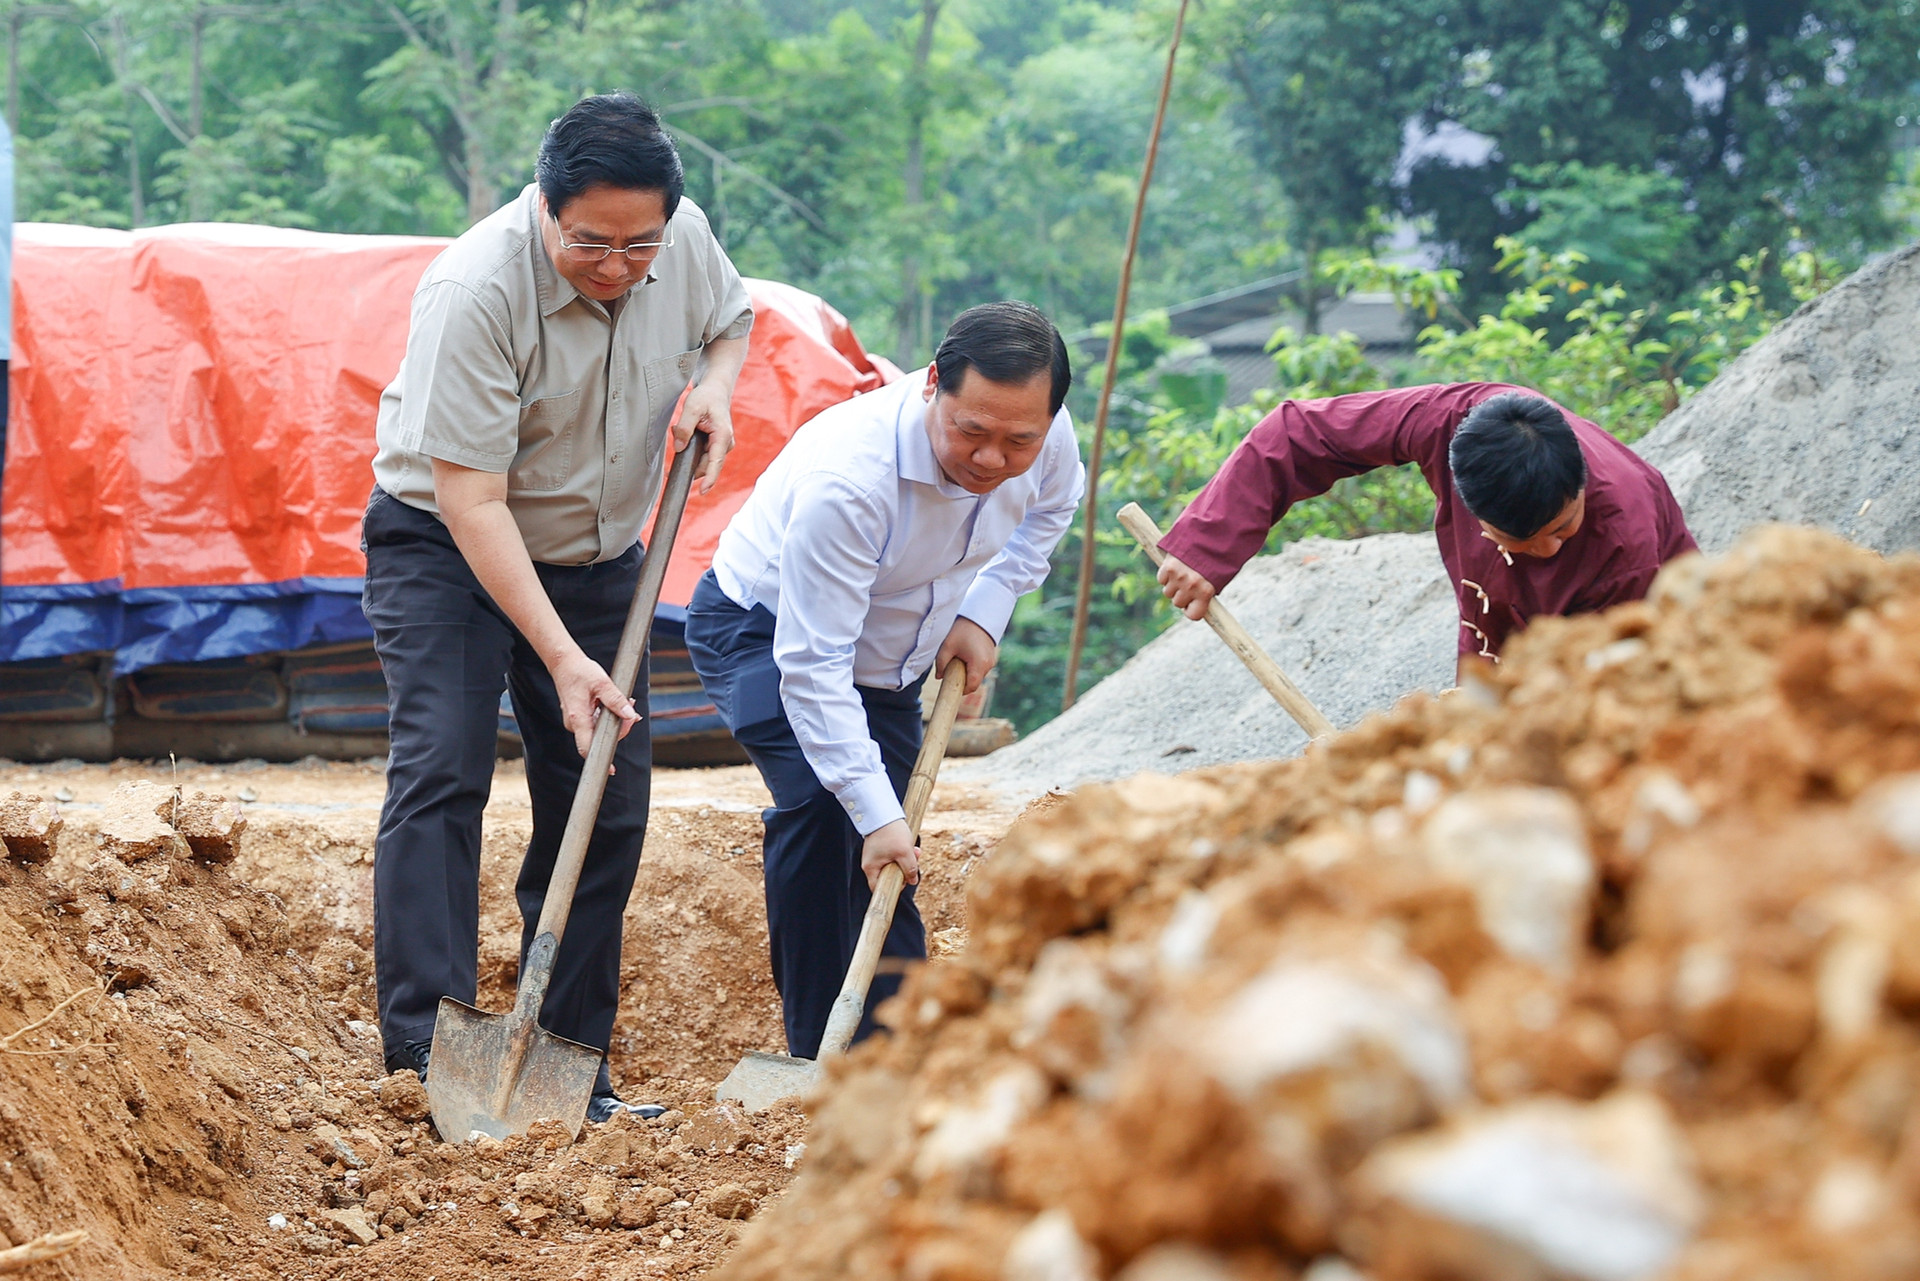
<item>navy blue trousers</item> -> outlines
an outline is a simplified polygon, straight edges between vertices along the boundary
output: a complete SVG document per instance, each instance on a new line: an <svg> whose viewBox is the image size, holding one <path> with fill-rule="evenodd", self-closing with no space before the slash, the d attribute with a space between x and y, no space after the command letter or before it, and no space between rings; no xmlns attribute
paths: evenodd
<svg viewBox="0 0 1920 1281"><path fill-rule="evenodd" d="M562 723L557 692L542 661L485 592L439 518L401 503L376 487L365 518L365 606L389 691L390 752L374 867L376 984L382 1033L392 1066L402 1042L430 1038L442 995L472 1004L476 988L481 820L494 772L500 695L508 688L523 741L534 826L515 889L523 920L522 959L530 945L583 765L572 734ZM650 795L650 723L644 719L620 742L539 1022L555 1034L601 1049L609 1045L618 1002L623 918L641 855ZM535 565L543 586L568 631L590 657L610 671L638 580L642 552L637 545L616 559L587 566ZM647 687L643 662L637 688Z"/></svg>
<svg viewBox="0 0 1920 1281"><path fill-rule="evenodd" d="M763 607L745 610L724 594L710 570L699 582L688 610L685 631L690 657L708 695L764 779L775 804L764 812L764 871L772 972L782 1003L789 1054L815 1059L832 1005L847 972L871 894L860 861L863 839L838 800L821 784L805 757L779 701L778 671L770 652L776 616ZM923 733L918 682L899 692L856 686L894 792L903 798ZM902 894L882 955L920 960L926 957L925 930L910 886ZM901 974L879 974L872 985L856 1042L873 1032L872 1010L898 990Z"/></svg>

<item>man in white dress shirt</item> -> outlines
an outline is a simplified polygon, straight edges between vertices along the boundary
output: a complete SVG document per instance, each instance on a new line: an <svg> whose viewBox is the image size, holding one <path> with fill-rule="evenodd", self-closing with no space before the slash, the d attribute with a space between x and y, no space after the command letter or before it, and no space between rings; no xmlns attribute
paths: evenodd
<svg viewBox="0 0 1920 1281"><path fill-rule="evenodd" d="M900 804L921 738L920 684L956 656L967 661L969 691L990 671L1017 598L1044 581L1051 552L1070 525L1084 489L1084 471L1064 399L1071 379L1065 345L1050 320L1026 304L1003 302L972 308L954 321L927 370L827 410L801 428L767 470L724 534L688 610L685 639L704 688L767 782L775 804L765 812L764 860L771 957L791 1055L815 1058L829 1011L849 963L873 883L887 862L900 863L907 882L883 955L924 959L925 931L913 900L919 851ZM882 975L869 995L869 1012L897 988L899 977Z"/></svg>

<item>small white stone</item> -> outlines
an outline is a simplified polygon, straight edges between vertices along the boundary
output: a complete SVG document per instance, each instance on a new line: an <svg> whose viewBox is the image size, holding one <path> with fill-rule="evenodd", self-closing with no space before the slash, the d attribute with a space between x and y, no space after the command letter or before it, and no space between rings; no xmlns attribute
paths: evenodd
<svg viewBox="0 0 1920 1281"><path fill-rule="evenodd" d="M1814 905L1817 915L1832 923L1819 960L1816 976L1816 996L1822 1032L1840 1042L1855 1039L1870 1031L1879 1021L1898 926L1891 906L1883 896L1863 885L1839 886L1821 895Z"/></svg>
<svg viewBox="0 0 1920 1281"><path fill-rule="evenodd" d="M1154 1246L1143 1252L1115 1277L1115 1281L1233 1281L1233 1276L1221 1255L1184 1242L1168 1242Z"/></svg>
<svg viewBox="0 0 1920 1281"><path fill-rule="evenodd" d="M1716 943L1701 942L1692 944L1682 952L1676 969L1673 990L1674 1003L1683 1011L1701 1010L1715 1005L1733 991L1736 975L1733 959Z"/></svg>
<svg viewBox="0 0 1920 1281"><path fill-rule="evenodd" d="M1209 895L1195 890L1189 890L1182 894L1158 940L1157 953L1161 967L1172 974L1187 974L1196 969L1206 956L1208 946L1219 919L1219 907Z"/></svg>
<svg viewBox="0 0 1920 1281"><path fill-rule="evenodd" d="M1014 1127L1046 1099L1048 1085L1038 1070L1023 1063L996 1076L982 1091L975 1104L948 1109L924 1141L913 1165L915 1176L924 1182L944 1173L964 1174L982 1168L1007 1141Z"/></svg>
<svg viewBox="0 0 1920 1281"><path fill-rule="evenodd" d="M1378 1149L1362 1168L1361 1179L1405 1206L1488 1237L1495 1253L1518 1249L1542 1264L1542 1271L1588 1281L1643 1281L1662 1273L1690 1238L1703 1210L1684 1140L1656 1095L1626 1090L1592 1105L1557 1099L1531 1100L1483 1113L1445 1132L1392 1141Z"/></svg>
<svg viewBox="0 0 1920 1281"><path fill-rule="evenodd" d="M1099 1281L1098 1256L1079 1236L1070 1216L1064 1210L1053 1209L1036 1216L1013 1240L1004 1259L1002 1273L1005 1281Z"/></svg>
<svg viewBox="0 0 1920 1281"><path fill-rule="evenodd" d="M1403 806L1407 813L1416 818L1424 815L1436 806L1444 795L1444 787L1438 778L1422 770L1412 770L1407 774L1403 788Z"/></svg>
<svg viewBox="0 0 1920 1281"><path fill-rule="evenodd" d="M279 1231L288 1229L290 1225L286 1215L276 1212L268 1217L267 1222L268 1228L273 1231Z"/></svg>
<svg viewBox="0 0 1920 1281"><path fill-rule="evenodd" d="M1303 1281L1368 1281L1366 1274L1362 1273L1345 1260L1337 1256L1322 1256L1311 1264L1303 1276Z"/></svg>
<svg viewBox="0 0 1920 1281"><path fill-rule="evenodd" d="M1585 666L1590 671L1598 671L1624 663L1646 651L1648 647L1645 641L1635 636L1618 640L1589 652L1585 657Z"/></svg>
<svg viewBox="0 0 1920 1281"><path fill-rule="evenodd" d="M1692 828L1703 818L1700 804L1679 780L1665 770L1653 770L1644 777L1637 789L1622 831L1621 845L1629 854L1644 854L1650 847L1660 822L1664 822L1681 829Z"/></svg>
<svg viewBox="0 0 1920 1281"><path fill-rule="evenodd" d="M1398 806L1386 806L1372 813L1368 819L1368 831L1373 840L1380 843L1391 843L1400 840L1409 830L1407 811Z"/></svg>
<svg viewBox="0 0 1920 1281"><path fill-rule="evenodd" d="M1883 780L1862 796L1856 806L1885 836L1907 855L1920 857L1920 773L1907 773Z"/></svg>
<svg viewBox="0 0 1920 1281"><path fill-rule="evenodd" d="M1118 1026L1127 1013L1127 1002L1112 986L1107 971L1088 949L1072 939L1053 939L1041 949L1023 994L1021 1025L1012 1036L1014 1046L1024 1048L1039 1043L1060 1013L1078 1007L1090 1011L1111 1040L1118 1035Z"/></svg>
<svg viewBox="0 0 1920 1281"><path fill-rule="evenodd" d="M1830 1165L1822 1174L1809 1196L1806 1208L1807 1223L1816 1230L1827 1235L1846 1235L1862 1230L1892 1207L1893 1199L1886 1182L1873 1167L1859 1160L1842 1160Z"/></svg>
<svg viewBox="0 0 1920 1281"><path fill-rule="evenodd" d="M1205 1025L1196 1044L1218 1080L1244 1097L1256 1095L1270 1082L1342 1062L1358 1045L1371 1044L1388 1050L1423 1087L1431 1101L1444 1108L1465 1099L1468 1089L1468 1050L1440 976L1423 963L1405 955L1394 957L1365 956L1338 960L1281 960L1243 986Z"/></svg>
<svg viewBox="0 0 1920 1281"><path fill-rule="evenodd" d="M1472 890L1483 929L1508 953L1557 974L1568 974L1585 941L1596 873L1579 810L1566 794L1549 789L1506 787L1465 793L1446 800L1428 818L1423 832L1426 858L1438 873Z"/></svg>

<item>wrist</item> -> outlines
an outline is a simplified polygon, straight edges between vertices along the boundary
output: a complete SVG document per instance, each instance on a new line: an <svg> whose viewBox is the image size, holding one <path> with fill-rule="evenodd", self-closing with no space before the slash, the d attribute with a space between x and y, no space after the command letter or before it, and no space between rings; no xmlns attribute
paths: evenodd
<svg viewBox="0 0 1920 1281"><path fill-rule="evenodd" d="M557 671L575 658L584 656L584 651L568 636L562 636L550 640L543 644L536 644L535 649L550 672Z"/></svg>

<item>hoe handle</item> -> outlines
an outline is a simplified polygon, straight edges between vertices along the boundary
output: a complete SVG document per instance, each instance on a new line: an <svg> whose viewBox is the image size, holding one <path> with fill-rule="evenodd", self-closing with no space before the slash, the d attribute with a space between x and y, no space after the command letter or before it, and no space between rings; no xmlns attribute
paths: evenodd
<svg viewBox="0 0 1920 1281"><path fill-rule="evenodd" d="M706 453L708 437L697 431L689 445L675 455L666 481L651 540L645 552L638 586L619 642L611 678L618 689L631 695L648 642L668 563L696 470ZM552 933L557 944L564 932L618 741L621 718L604 712L598 716L534 936Z"/></svg>
<svg viewBox="0 0 1920 1281"><path fill-rule="evenodd" d="M846 979L832 1007L818 1053L820 1060L846 1051L861 1021L867 997L904 883L904 875L898 863L889 863L881 872L867 910ZM963 661L955 657L943 672L933 712L911 775L903 807L907 823L916 841L967 683L967 670Z"/></svg>
<svg viewBox="0 0 1920 1281"><path fill-rule="evenodd" d="M1210 603L1204 619L1295 722L1313 739L1334 733L1335 727L1279 667L1216 596ZM1119 509L1118 522L1133 536L1157 567L1167 556L1159 547L1161 532L1150 516L1136 504L1130 503Z"/></svg>

